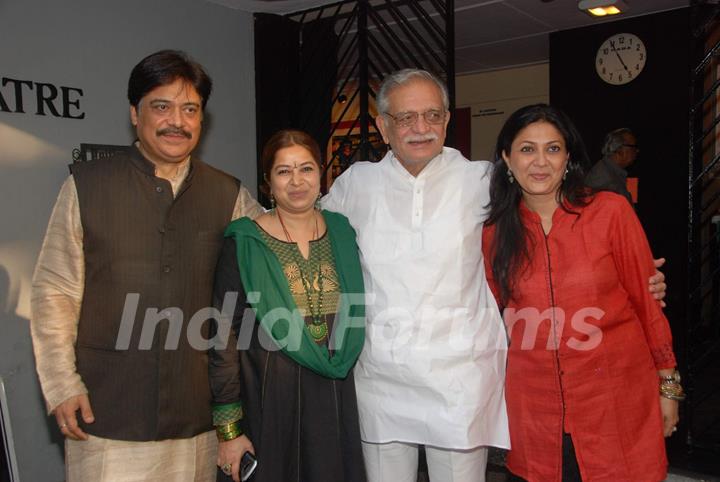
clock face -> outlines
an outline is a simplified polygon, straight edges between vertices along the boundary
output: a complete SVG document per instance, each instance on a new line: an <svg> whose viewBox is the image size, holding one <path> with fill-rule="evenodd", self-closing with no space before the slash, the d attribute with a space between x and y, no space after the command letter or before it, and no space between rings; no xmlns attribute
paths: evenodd
<svg viewBox="0 0 720 482"><path fill-rule="evenodd" d="M647 56L645 47L642 41L635 35L627 33L621 33L609 37L600 47L597 52L595 64L597 72L601 79L610 84L617 85L627 84L636 78L642 71L645 65Z"/></svg>

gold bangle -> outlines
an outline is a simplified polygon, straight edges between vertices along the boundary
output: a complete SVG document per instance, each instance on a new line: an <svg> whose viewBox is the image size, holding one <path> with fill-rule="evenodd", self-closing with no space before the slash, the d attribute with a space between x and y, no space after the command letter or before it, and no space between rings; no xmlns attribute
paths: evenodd
<svg viewBox="0 0 720 482"><path fill-rule="evenodd" d="M659 389L660 395L671 400L682 401L686 398L686 396L682 387L679 383L669 383L665 382L661 383Z"/></svg>
<svg viewBox="0 0 720 482"><path fill-rule="evenodd" d="M218 433L223 434L227 434L241 431L239 428L235 427L236 428L221 429L217 428L216 431Z"/></svg>
<svg viewBox="0 0 720 482"><path fill-rule="evenodd" d="M216 426L216 430L225 431L229 431L234 430L239 428L237 422L232 422L230 423Z"/></svg>
<svg viewBox="0 0 720 482"><path fill-rule="evenodd" d="M236 421L231 423L219 426L216 426L216 434L219 441L227 441L232 440L238 437L243 434L243 432Z"/></svg>
<svg viewBox="0 0 720 482"><path fill-rule="evenodd" d="M235 439L242 435L241 433L237 432L232 432L234 433L224 434L216 434L218 439L218 441L223 442L230 441Z"/></svg>
<svg viewBox="0 0 720 482"><path fill-rule="evenodd" d="M660 380L660 384L667 383L673 383L680 384L681 382L681 378L680 374L677 369L674 369L672 373L669 375L658 375Z"/></svg>

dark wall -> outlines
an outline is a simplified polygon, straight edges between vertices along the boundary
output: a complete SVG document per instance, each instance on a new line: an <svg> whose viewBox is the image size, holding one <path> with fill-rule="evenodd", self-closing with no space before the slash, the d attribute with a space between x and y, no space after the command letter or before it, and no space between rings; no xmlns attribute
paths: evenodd
<svg viewBox="0 0 720 482"><path fill-rule="evenodd" d="M669 283L666 313L671 323L679 365L683 366L685 348L687 280L688 157L689 102L691 40L689 8L555 33L550 35L550 99L552 104L568 113L577 124L593 161L600 159L603 136L614 128L629 127L637 134L640 153L637 161L629 170L630 176L639 178L637 213L647 233L654 255L668 258L664 271ZM633 33L642 40L647 50L647 62L641 74L629 84L617 86L604 83L596 73L595 62L597 50L608 37L618 33Z"/></svg>
<svg viewBox="0 0 720 482"><path fill-rule="evenodd" d="M550 103L566 111L577 124L585 140L591 159L598 161L604 135L615 128L629 127L637 134L640 151L638 161L629 169L630 175L639 177L637 212L643 224L655 255L669 258L664 272L668 275L670 287L667 313L676 332L685 315L684 307L686 292L687 234L688 118L689 105L690 37L689 8L554 33L550 37ZM619 33L633 33L642 40L647 50L647 62L641 74L629 84L618 86L607 84L595 72L595 59L598 47L610 36Z"/></svg>
<svg viewBox="0 0 720 482"><path fill-rule="evenodd" d="M334 32L332 20L322 19L302 24L282 16L270 14L255 14L255 31L256 132L258 151L258 187L264 186L263 170L260 158L263 146L274 133L281 129L299 129L307 132L320 144L323 155L329 138L332 108L332 96L335 81L337 38ZM259 189L259 200L268 207L268 202L264 189Z"/></svg>
<svg viewBox="0 0 720 482"><path fill-rule="evenodd" d="M263 146L273 133L284 128L295 127L296 112L293 108L297 94L296 81L299 69L299 57L298 38L300 29L298 24L284 17L270 14L254 14L255 72L256 119L258 199L267 207L269 203L265 188L264 175L260 158Z"/></svg>

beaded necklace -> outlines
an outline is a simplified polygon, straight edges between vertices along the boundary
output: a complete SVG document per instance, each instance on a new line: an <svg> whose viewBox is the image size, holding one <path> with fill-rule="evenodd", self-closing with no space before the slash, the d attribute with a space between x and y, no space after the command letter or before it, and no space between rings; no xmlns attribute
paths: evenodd
<svg viewBox="0 0 720 482"><path fill-rule="evenodd" d="M296 251L299 252L299 245L297 250L291 250L293 260L298 267L302 284L305 292L309 311L313 322L307 326L311 337L317 342L323 342L328 336L329 331L326 319L322 312L324 288L323 278L320 259L317 263L318 281L318 292L317 307L313 303L311 293L312 283L303 272L301 260L297 256ZM282 228L287 241L291 243L294 243L284 223L279 210L274 209ZM313 233L312 240L318 239L318 225L317 216L314 215L315 224ZM311 257L308 256L308 263Z"/></svg>

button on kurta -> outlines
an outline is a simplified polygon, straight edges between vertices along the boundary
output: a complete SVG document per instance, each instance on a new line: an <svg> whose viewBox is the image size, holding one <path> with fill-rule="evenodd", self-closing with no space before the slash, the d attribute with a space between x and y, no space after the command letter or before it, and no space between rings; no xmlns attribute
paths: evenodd
<svg viewBox="0 0 720 482"><path fill-rule="evenodd" d="M170 265L167 265L163 266L163 272L165 273L169 273L173 270L172 269Z"/></svg>
<svg viewBox="0 0 720 482"><path fill-rule="evenodd" d="M416 228L421 225L421 220L423 209L423 192L424 180L415 179L414 193L412 198L413 208L413 213L412 226Z"/></svg>
<svg viewBox="0 0 720 482"><path fill-rule="evenodd" d="M163 192L163 188L160 186L156 186L155 190L156 190L157 193L161 193Z"/></svg>

